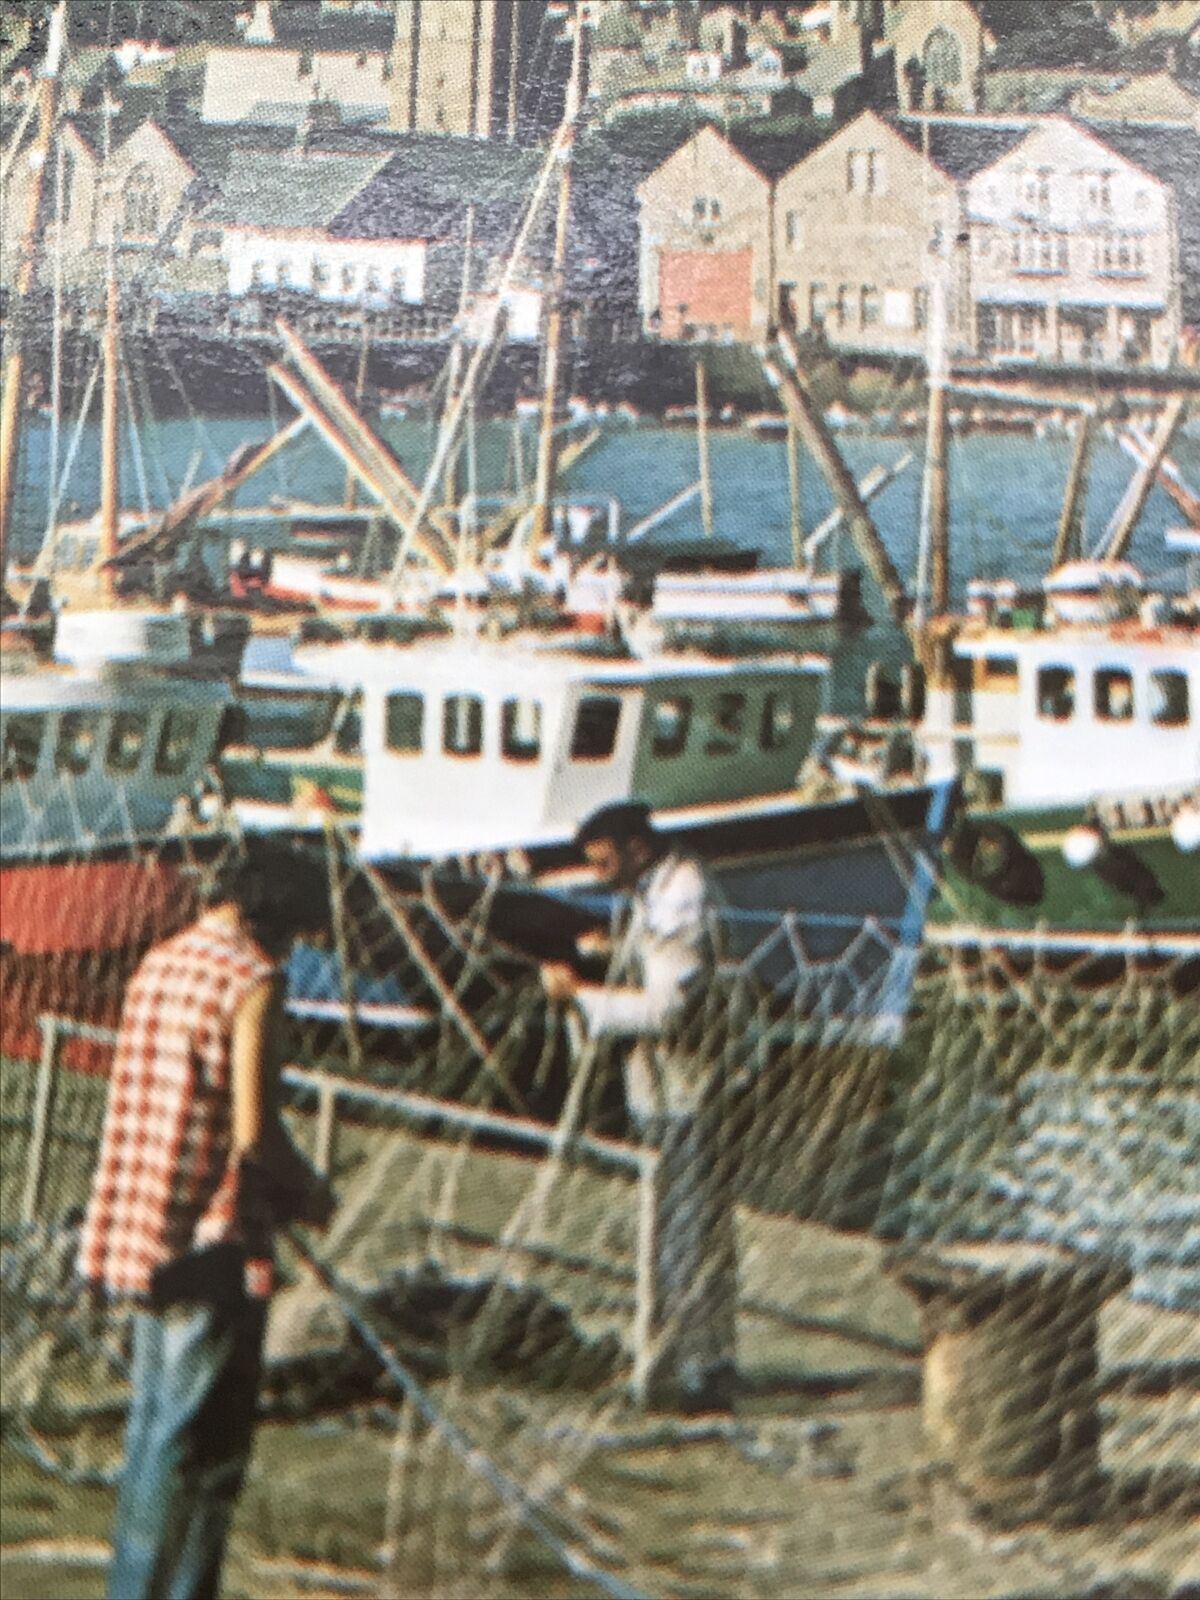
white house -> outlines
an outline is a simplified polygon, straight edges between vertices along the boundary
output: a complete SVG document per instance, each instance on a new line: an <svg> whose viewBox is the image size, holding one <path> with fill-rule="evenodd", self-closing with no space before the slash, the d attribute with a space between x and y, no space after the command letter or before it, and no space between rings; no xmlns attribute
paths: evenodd
<svg viewBox="0 0 1200 1600"><path fill-rule="evenodd" d="M1182 323L1178 225L1172 188L1066 117L1052 117L1039 124L997 161L977 172L967 185L966 223L970 238L970 271L979 353L997 358L1167 365L1176 349Z"/></svg>
<svg viewBox="0 0 1200 1600"><path fill-rule="evenodd" d="M327 302L364 305L381 309L394 304L422 304L425 294L426 242L421 240L363 240L336 238L319 229L270 229L250 227L232 227L225 229L222 247L229 294L237 298L270 290L300 291Z"/></svg>

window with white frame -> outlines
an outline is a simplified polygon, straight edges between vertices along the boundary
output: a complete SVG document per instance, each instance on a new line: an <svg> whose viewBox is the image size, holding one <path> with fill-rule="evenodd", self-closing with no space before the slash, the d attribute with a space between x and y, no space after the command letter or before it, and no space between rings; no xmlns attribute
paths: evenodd
<svg viewBox="0 0 1200 1600"><path fill-rule="evenodd" d="M1106 215L1112 212L1112 179L1113 175L1111 171L1097 171L1083 174L1083 181L1085 208L1088 214L1094 216Z"/></svg>
<svg viewBox="0 0 1200 1600"><path fill-rule="evenodd" d="M126 239L148 240L156 238L160 229L160 199L157 181L151 168L144 163L131 169L124 186L122 232Z"/></svg>
<svg viewBox="0 0 1200 1600"><path fill-rule="evenodd" d="M1093 259L1095 273L1100 276L1144 276L1146 269L1145 241L1140 235L1122 234L1110 234L1098 239L1093 243Z"/></svg>
<svg viewBox="0 0 1200 1600"><path fill-rule="evenodd" d="M693 202L693 220L698 226L711 225L719 221L721 217L721 205L718 198L711 196L696 196Z"/></svg>
<svg viewBox="0 0 1200 1600"><path fill-rule="evenodd" d="M1035 169L1023 169L1020 180L1021 207L1025 212L1040 215L1049 211L1051 194L1050 186L1051 174L1050 169L1042 167Z"/></svg>
<svg viewBox="0 0 1200 1600"><path fill-rule="evenodd" d="M880 173L880 168L876 151L872 149L863 150L851 149L847 156L846 180L847 192L851 193L870 194L877 192Z"/></svg>

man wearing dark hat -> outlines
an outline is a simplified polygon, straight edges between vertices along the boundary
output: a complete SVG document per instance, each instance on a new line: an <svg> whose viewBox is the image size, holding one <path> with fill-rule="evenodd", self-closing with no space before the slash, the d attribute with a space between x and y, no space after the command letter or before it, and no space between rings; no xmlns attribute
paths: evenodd
<svg viewBox="0 0 1200 1600"><path fill-rule="evenodd" d="M608 983L583 983L570 965L555 963L543 967L543 985L551 1000L578 1005L591 1036L628 1039L625 1073L627 1107L640 1138L660 1147L656 1181L658 1208L655 1323L661 1357L642 1387L655 1404L689 1411L727 1409L733 1396L736 1277L732 1200L711 1062L685 1025L696 1000L715 973L719 947L718 900L710 880L698 860L664 848L646 805L629 801L600 808L581 825L576 846L602 885L630 898L612 949Z"/></svg>

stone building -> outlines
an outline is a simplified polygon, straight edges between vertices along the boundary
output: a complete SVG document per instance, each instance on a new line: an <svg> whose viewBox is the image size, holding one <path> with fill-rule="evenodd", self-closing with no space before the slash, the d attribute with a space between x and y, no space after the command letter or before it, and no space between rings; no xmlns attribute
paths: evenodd
<svg viewBox="0 0 1200 1600"><path fill-rule="evenodd" d="M764 336L772 319L775 283L772 184L767 176L715 129L705 126L639 185L640 229L639 296L644 328L663 339L757 339Z"/></svg>
<svg viewBox="0 0 1200 1600"><path fill-rule="evenodd" d="M924 354L928 337L930 283L937 272L945 284L950 334L954 348L963 349L971 332L960 248L961 206L956 182L892 123L873 112L865 112L784 174L776 186L774 222L779 316L803 330L821 331L832 345L898 354Z"/></svg>
<svg viewBox="0 0 1200 1600"><path fill-rule="evenodd" d="M897 101L903 110L975 111L981 103L981 83L987 57L997 42L970 0L939 0L932 6L924 0L886 0L883 36L894 52Z"/></svg>
<svg viewBox="0 0 1200 1600"><path fill-rule="evenodd" d="M396 130L446 133L480 138L517 136L521 115L522 90L546 22L546 6L539 0L397 0L394 44L389 66L391 81L389 124Z"/></svg>
<svg viewBox="0 0 1200 1600"><path fill-rule="evenodd" d="M229 124L252 122L286 125L299 123L316 100L334 106L343 121L387 124L393 101L392 63L393 23L388 15L328 12L307 7L271 6L268 0L257 0L251 21L238 44L212 44L205 57L201 115L205 121Z"/></svg>
<svg viewBox="0 0 1200 1600"><path fill-rule="evenodd" d="M60 244L64 286L69 291L97 286L106 272L110 242L116 250L118 275L123 277L143 271L149 251L166 260L191 257L197 209L209 187L203 170L188 158L159 123L149 118L132 127L117 114L96 116L79 116L62 124L62 196L56 195L57 158L46 201L46 223L40 255L40 282L50 285ZM5 192L2 222L5 239L21 239L27 208L29 172L24 163L18 163ZM0 284L9 285L16 275L18 250L0 250Z"/></svg>
<svg viewBox="0 0 1200 1600"><path fill-rule="evenodd" d="M1179 225L1173 188L1093 134L1064 117L1051 117L1032 128L1002 157L974 175L967 186L966 205L977 350L984 358L1165 365L1173 358L1182 325Z"/></svg>

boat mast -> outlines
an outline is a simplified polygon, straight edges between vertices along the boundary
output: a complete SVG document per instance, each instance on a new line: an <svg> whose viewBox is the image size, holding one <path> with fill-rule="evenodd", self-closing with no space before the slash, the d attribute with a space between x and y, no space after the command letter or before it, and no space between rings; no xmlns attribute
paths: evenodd
<svg viewBox="0 0 1200 1600"><path fill-rule="evenodd" d="M929 621L949 614L950 594L947 399L948 386L946 301L944 281L936 266L930 285L927 439L922 491L919 560L913 624L919 634Z"/></svg>
<svg viewBox="0 0 1200 1600"><path fill-rule="evenodd" d="M3 596L3 583L15 493L25 362L23 332L28 320L28 305L37 283L37 246L49 157L58 108L58 87L66 36L66 0L60 0L51 18L47 50L41 73L39 127L28 157L31 173L24 234L20 245L21 261L14 288L14 324L7 330L8 354L4 363L0 409L0 600Z"/></svg>
<svg viewBox="0 0 1200 1600"><path fill-rule="evenodd" d="M697 437L701 494L701 510L703 531L706 538L712 538L714 530L711 477L709 453L707 375L703 357L698 357L696 366Z"/></svg>
<svg viewBox="0 0 1200 1600"><path fill-rule="evenodd" d="M1051 560L1051 571L1082 556L1083 521L1090 462L1095 435L1096 417L1089 408L1080 417L1070 469Z"/></svg>
<svg viewBox="0 0 1200 1600"><path fill-rule="evenodd" d="M798 570L806 565L802 496L802 468L801 445L797 423L789 411L786 420L787 424L786 443L789 489L790 521L793 567Z"/></svg>
<svg viewBox="0 0 1200 1600"><path fill-rule="evenodd" d="M115 225L110 242L106 294L106 314L103 341L103 379L101 437L101 465L98 560L105 590L111 595L112 569L108 564L117 555L119 544L120 492L119 439L119 295L115 259Z"/></svg>
<svg viewBox="0 0 1200 1600"><path fill-rule="evenodd" d="M567 250L575 131L579 112L583 42L583 18L577 6L569 22L572 29L572 58L564 116L564 134L560 155L560 173L553 262L545 334L543 400L536 469L533 516L530 534L531 546L536 555L552 530L552 500L557 464L555 433L561 374Z"/></svg>

